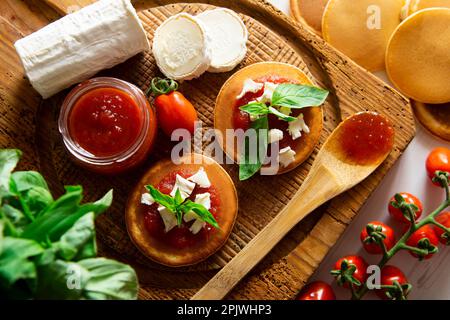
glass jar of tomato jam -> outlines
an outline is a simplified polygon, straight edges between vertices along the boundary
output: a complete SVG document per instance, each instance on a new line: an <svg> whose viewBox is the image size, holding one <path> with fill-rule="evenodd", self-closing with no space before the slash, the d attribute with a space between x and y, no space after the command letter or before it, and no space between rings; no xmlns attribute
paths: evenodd
<svg viewBox="0 0 450 320"><path fill-rule="evenodd" d="M74 161L81 166L89 170L104 174L117 174L128 170L140 164L149 154L153 146L157 130L156 116L145 95L138 87L122 80L106 77L99 77L85 81L74 88L64 100L60 113L58 126L65 145Z"/></svg>

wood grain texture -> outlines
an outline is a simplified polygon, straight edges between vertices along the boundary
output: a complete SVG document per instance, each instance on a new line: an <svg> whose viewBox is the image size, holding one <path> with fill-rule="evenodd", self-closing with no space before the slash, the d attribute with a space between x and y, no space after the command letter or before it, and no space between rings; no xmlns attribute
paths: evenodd
<svg viewBox="0 0 450 320"><path fill-rule="evenodd" d="M86 6L95 2L97 0L46 0L49 6L50 6L62 15L63 15L77 11L82 8Z"/></svg>
<svg viewBox="0 0 450 320"><path fill-rule="evenodd" d="M176 4L172 1L146 1L134 2L150 39L156 27L169 16L180 11L194 13L209 9L211 5L227 7L241 13L250 32L249 52L241 67L255 62L272 60L291 63L299 67L323 86L331 89L332 94L324 108L324 128L321 144L343 117L362 110L375 110L388 116L397 130L395 150L377 172L358 186L317 210L293 229L231 294L228 298L251 299L291 299L307 280L362 205L400 155L414 135L414 123L408 102L395 91L336 51L301 25L297 24L265 2L254 0L231 1L223 0L205 1L207 4ZM126 232L123 214L126 196L145 169L157 160L167 155L170 149L160 134L158 153L151 157L143 168L125 176L107 178L94 175L74 166L67 157L56 128L59 106L65 92L39 105L39 98L23 77L22 69L12 46L14 33L16 38L40 27L38 22L30 24L29 20L51 21L56 12L50 7L43 11L35 9L34 1L10 1L8 3L10 15L4 18L10 29L1 29L1 57L8 57L9 65L0 65L1 75L0 126L0 146L17 146L25 151L25 166L41 170L49 181L53 190L60 193L63 184L84 184L87 200L92 200L112 186L116 189L114 208L97 220L99 250L101 254L132 264L138 272L141 285L140 299L179 299L191 297L216 271L210 269L221 267L246 245L290 200L306 176L317 151L300 167L288 174L272 178L258 177L247 182L237 182L237 167L233 165L225 167L236 182L240 204L238 220L228 243L218 254L194 268L170 269L162 267L146 259L132 244ZM205 129L212 126L214 100L221 86L233 72L222 74L206 74L198 80L182 83L181 90L198 106ZM158 74L151 55L147 53L136 56L118 67L101 73L116 76L132 82L144 89L148 87L151 77ZM7 31L16 28L17 33Z"/></svg>

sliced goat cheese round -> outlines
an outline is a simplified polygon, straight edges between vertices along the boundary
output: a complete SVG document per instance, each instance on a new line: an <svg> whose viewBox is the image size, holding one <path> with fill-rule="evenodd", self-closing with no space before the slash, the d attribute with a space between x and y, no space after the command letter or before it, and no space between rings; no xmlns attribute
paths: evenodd
<svg viewBox="0 0 450 320"><path fill-rule="evenodd" d="M248 31L241 18L233 10L222 8L206 11L196 16L204 23L204 24L211 40L212 56L211 64L208 70L210 72L226 72L233 69L244 59L247 52Z"/></svg>
<svg viewBox="0 0 450 320"><path fill-rule="evenodd" d="M211 44L202 21L193 16L186 13L180 13L169 18L160 25L155 32L152 49L157 64L162 73L169 78L176 80L190 80L198 77L208 70L211 60Z"/></svg>

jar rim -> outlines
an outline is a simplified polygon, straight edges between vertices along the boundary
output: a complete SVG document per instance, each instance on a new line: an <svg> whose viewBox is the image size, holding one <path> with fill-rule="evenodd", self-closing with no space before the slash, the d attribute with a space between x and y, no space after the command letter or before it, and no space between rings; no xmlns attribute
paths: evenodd
<svg viewBox="0 0 450 320"><path fill-rule="evenodd" d="M150 125L150 113L148 109L148 102L145 95L142 90L135 85L120 79L109 77L96 77L82 82L73 88L66 97L63 102L61 108L58 121L58 129L63 138L64 144L70 153L77 159L88 164L100 166L107 166L115 163L119 163L127 160L131 157L138 151L145 141L146 136ZM118 89L131 95L143 116L143 124L136 140L131 147L117 154L109 156L96 156L80 146L70 135L68 122L72 109L83 95L94 89L106 87Z"/></svg>

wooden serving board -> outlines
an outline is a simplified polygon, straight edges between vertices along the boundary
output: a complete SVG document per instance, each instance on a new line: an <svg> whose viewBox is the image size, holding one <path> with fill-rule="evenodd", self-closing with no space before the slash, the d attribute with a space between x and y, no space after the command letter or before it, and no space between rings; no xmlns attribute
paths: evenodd
<svg viewBox="0 0 450 320"><path fill-rule="evenodd" d="M46 6L41 1L25 0L0 1L0 54L4 63L0 64L0 146L21 148L24 152L22 168L40 170L48 180L52 189L61 194L63 185L82 184L85 188L86 200L94 200L111 187L115 190L113 207L97 220L97 238L101 254L129 263L137 270L141 284L140 299L178 299L189 298L221 267L246 245L289 201L303 181L320 146L308 160L296 170L278 177L257 177L245 182L238 182L238 168L234 165L224 166L235 182L239 193L240 210L235 228L227 244L215 255L205 262L193 267L174 269L163 267L147 259L133 246L127 234L124 221L124 205L128 194L143 172L157 160L170 155L170 146L161 132L157 149L143 167L130 174L107 178L93 174L77 167L69 160L57 130L57 121L60 104L67 91L43 102L23 76L21 65L12 45L15 40L43 26L74 5L86 5L90 0L49 1L53 6ZM318 84L331 90L331 95L324 107L325 120L320 145L343 118L361 110L375 110L390 118L397 130L395 149L384 164L366 181L315 212L296 227L244 281L230 294L229 298L250 299L288 299L293 297L308 279L363 204L412 139L415 131L413 118L408 101L391 88L336 51L303 26L296 23L264 1L256 0L231 1L227 0L191 1L186 2L147 0L134 2L150 40L157 26L169 16L182 11L194 14L218 6L227 7L241 14L250 32L247 57L238 68L257 62L273 60L290 63L299 67L312 77ZM197 107L205 130L213 125L212 113L216 96L221 86L236 69L228 73L204 75L199 79L183 83L180 89ZM160 74L150 52L132 58L123 64L100 74L115 76L134 83L143 89L148 87L152 77Z"/></svg>

